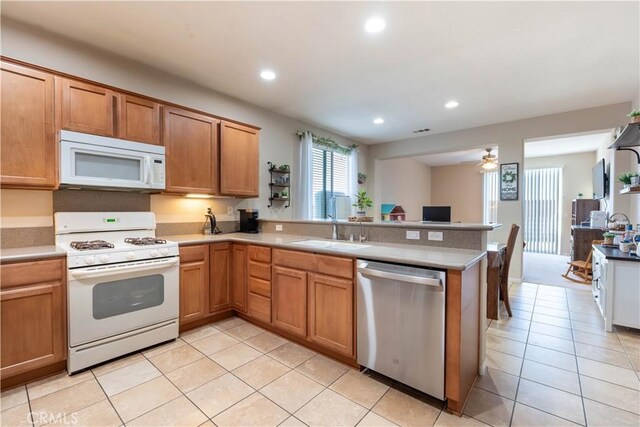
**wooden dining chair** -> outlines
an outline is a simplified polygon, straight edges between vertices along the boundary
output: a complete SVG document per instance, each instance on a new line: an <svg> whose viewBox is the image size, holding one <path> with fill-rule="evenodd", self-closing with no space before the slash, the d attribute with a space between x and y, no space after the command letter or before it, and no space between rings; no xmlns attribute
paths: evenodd
<svg viewBox="0 0 640 427"><path fill-rule="evenodd" d="M509 274L510 264L515 247L517 236L520 228L517 224L512 224L508 239L503 262L500 274L500 297L503 301L509 317L512 317L512 314L509 301L508 288Z"/></svg>
<svg viewBox="0 0 640 427"><path fill-rule="evenodd" d="M590 284L592 279L592 266L593 246L588 255L586 260L577 260L568 262L568 268L566 272L562 276L569 280L577 283L586 284ZM597 244L601 244L605 241L601 240L593 240L592 243L593 245ZM569 276L571 274L577 276L577 278Z"/></svg>

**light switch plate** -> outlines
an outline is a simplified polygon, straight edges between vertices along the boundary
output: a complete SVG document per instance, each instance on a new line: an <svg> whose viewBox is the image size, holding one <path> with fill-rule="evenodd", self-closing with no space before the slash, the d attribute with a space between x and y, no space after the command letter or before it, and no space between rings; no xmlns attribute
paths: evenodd
<svg viewBox="0 0 640 427"><path fill-rule="evenodd" d="M438 241L442 241L443 239L443 232L428 232L428 240Z"/></svg>
<svg viewBox="0 0 640 427"><path fill-rule="evenodd" d="M275 231L282 231L283 229L283 225L281 224L276 224L275 227Z"/></svg>
<svg viewBox="0 0 640 427"><path fill-rule="evenodd" d="M420 238L420 231L414 230L407 230L406 233L406 239L413 240L419 240Z"/></svg>

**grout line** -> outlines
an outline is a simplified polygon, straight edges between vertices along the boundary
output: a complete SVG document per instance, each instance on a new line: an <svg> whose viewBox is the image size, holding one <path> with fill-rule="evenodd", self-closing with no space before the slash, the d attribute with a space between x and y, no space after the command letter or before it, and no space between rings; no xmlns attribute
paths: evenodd
<svg viewBox="0 0 640 427"><path fill-rule="evenodd" d="M575 337L573 333L573 328L572 330L573 344L574 348L574 352L576 352L576 368L578 376L578 381L580 393L580 399L582 406L585 425L588 425L588 422L586 410L584 402L584 398L581 379L580 370L577 358L577 352L575 340ZM573 325L572 321L571 323L573 327ZM571 311L570 313L570 317L571 315Z"/></svg>
<svg viewBox="0 0 640 427"><path fill-rule="evenodd" d="M22 386L25 388L25 392L27 397L27 402L29 410L28 416L33 413L33 410L31 404L31 400L29 396L29 391L27 385L28 384L26 384ZM33 427L35 427L35 423L29 421L29 424Z"/></svg>
<svg viewBox="0 0 640 427"><path fill-rule="evenodd" d="M90 370L91 373L101 389L110 405L113 409L119 419L121 423L121 425L125 425L125 424L121 416L115 407L113 403L108 395L104 389L102 385L93 371L94 370Z"/></svg>

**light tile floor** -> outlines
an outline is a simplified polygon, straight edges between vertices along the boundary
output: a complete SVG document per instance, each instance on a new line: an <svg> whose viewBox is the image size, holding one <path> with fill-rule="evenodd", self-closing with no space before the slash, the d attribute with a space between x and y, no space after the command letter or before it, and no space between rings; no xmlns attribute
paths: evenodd
<svg viewBox="0 0 640 427"><path fill-rule="evenodd" d="M510 292L514 317L487 322L487 373L476 382L462 419L444 412L439 402L412 394L386 379L364 374L236 318L230 319L183 334L178 340L100 366L73 376L62 374L3 392L1 399L1 425L153 426L168 425L191 426L300 426L305 425L344 426L454 426L491 425L498 426L587 425L640 426L640 333L619 328L613 333L605 333L600 315L588 291L529 284L511 286ZM30 423L26 415L35 414L34 424Z"/></svg>

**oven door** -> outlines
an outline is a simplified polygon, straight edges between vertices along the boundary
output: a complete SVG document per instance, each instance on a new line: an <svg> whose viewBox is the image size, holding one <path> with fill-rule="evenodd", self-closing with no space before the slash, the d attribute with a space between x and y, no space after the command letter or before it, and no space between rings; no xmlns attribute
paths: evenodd
<svg viewBox="0 0 640 427"><path fill-rule="evenodd" d="M69 346L73 347L97 340L113 336L164 321L177 318L179 314L179 257L173 257L128 263L73 269L69 270L68 302L69 326Z"/></svg>

